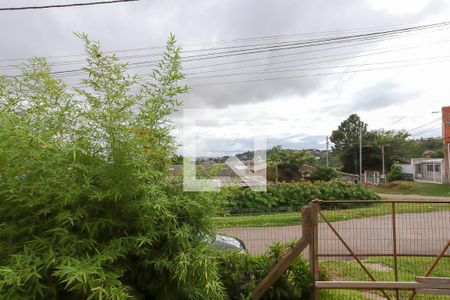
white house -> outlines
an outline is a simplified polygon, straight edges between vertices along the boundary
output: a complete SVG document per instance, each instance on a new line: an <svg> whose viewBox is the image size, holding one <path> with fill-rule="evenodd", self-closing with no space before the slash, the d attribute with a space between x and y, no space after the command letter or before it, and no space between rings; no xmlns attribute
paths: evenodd
<svg viewBox="0 0 450 300"><path fill-rule="evenodd" d="M406 178L412 179L415 181L443 184L445 180L444 159L440 158L412 158L410 163L404 163L400 164L401 170L402 175Z"/></svg>

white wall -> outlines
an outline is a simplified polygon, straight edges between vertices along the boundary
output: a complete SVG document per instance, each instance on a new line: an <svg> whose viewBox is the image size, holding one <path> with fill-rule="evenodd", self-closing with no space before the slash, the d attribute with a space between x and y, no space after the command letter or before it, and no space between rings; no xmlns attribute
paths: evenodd
<svg viewBox="0 0 450 300"><path fill-rule="evenodd" d="M401 173L412 174L414 173L414 169L412 164L400 164L401 169Z"/></svg>

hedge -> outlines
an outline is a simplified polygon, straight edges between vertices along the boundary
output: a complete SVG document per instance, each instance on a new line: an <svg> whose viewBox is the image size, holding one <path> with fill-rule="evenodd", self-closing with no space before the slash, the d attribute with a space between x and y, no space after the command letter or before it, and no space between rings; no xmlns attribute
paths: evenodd
<svg viewBox="0 0 450 300"><path fill-rule="evenodd" d="M375 200L380 199L378 195L364 186L357 184L340 180L335 180L331 181L319 181L311 182L307 181L295 183L282 183L275 185L268 185L266 192L260 192L247 188L230 187L222 189L221 194L227 206L231 211L245 209L256 209L260 210L287 207L296 207L306 205L313 199L328 200ZM342 205L340 204L336 206L343 206L347 207L350 205Z"/></svg>

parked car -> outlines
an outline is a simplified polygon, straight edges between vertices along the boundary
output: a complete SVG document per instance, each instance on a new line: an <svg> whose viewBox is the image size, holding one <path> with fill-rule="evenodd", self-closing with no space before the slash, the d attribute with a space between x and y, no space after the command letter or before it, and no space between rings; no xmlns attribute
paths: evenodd
<svg viewBox="0 0 450 300"><path fill-rule="evenodd" d="M239 239L234 237L221 234L214 234L216 235L208 239L209 245L210 244L215 248L220 249L231 250L235 250L241 252L246 252L247 250L245 245L243 241Z"/></svg>

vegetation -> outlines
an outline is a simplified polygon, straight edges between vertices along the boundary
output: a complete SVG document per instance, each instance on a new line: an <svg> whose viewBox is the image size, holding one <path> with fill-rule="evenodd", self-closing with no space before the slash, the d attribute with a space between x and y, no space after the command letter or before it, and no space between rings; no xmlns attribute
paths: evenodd
<svg viewBox="0 0 450 300"><path fill-rule="evenodd" d="M311 175L310 179L314 181L318 180L327 181L338 178L339 175L335 168L328 167L318 167L316 171Z"/></svg>
<svg viewBox="0 0 450 300"><path fill-rule="evenodd" d="M299 167L305 163L314 161L314 157L306 151L300 150L282 149L282 146L276 146L269 150L267 157L269 169L269 180L282 181L291 181L300 178Z"/></svg>
<svg viewBox="0 0 450 300"><path fill-rule="evenodd" d="M366 274L358 264L353 260L348 260L344 261L338 260L331 260L320 262L321 267L330 277L351 280L370 280ZM426 272L432 264L434 257L398 257L399 281L415 281L415 277ZM374 277L379 281L394 281L394 276L393 269L394 265L392 257L371 257L364 260L364 263ZM440 277L446 277L450 268L450 259L444 257L437 265L431 276ZM421 295L419 299L448 299L448 296L428 295ZM380 292L375 291L371 291L371 294L364 295L358 292L363 299L373 299L369 296ZM401 299L405 299L411 295L411 291L400 292ZM340 292L334 291L329 294L340 295ZM392 292L387 293L393 296ZM381 270L379 266L384 267Z"/></svg>
<svg viewBox="0 0 450 300"><path fill-rule="evenodd" d="M404 157L410 158L415 157L415 158L420 157L441 158L444 156L443 152L442 137L438 137L436 138L424 138L409 140L406 148L404 151Z"/></svg>
<svg viewBox="0 0 450 300"><path fill-rule="evenodd" d="M223 283L228 299L233 300L250 299L251 292L255 289L258 283L269 273L272 268L286 253L290 248L290 246L276 243L272 245L266 254L255 256L245 253L240 253L232 251L223 251L217 252L217 261L220 271L219 275ZM312 283L309 272L308 263L298 256L283 276L273 285L262 299L275 299L279 300L286 299L308 299L310 290Z"/></svg>
<svg viewBox="0 0 450 300"><path fill-rule="evenodd" d="M280 207L297 207L305 205L310 201L315 199L328 200L347 200L356 199L361 200L374 199L379 199L376 193L363 186L349 182L337 180L327 182L323 181L318 181L312 182L306 181L294 183L282 183L275 185L269 185L266 192L259 192L248 189L242 189L235 187L226 188L222 189L220 196L225 202L229 209L238 211L244 209L257 209L262 210Z"/></svg>
<svg viewBox="0 0 450 300"><path fill-rule="evenodd" d="M369 188L377 193L392 194L420 195L423 196L431 196L450 197L450 186L447 184L438 184L418 182L408 181L395 181L382 185Z"/></svg>
<svg viewBox="0 0 450 300"><path fill-rule="evenodd" d="M361 130L363 135L365 135L367 131L367 124L362 121L358 115L352 114L345 120L339 125L338 129L333 131L330 140L334 144L333 148L334 152L338 152L341 161L343 165L342 171L355 174L358 173L358 150L360 130Z"/></svg>
<svg viewBox="0 0 450 300"><path fill-rule="evenodd" d="M24 68L22 77L0 80L0 299L222 299L223 289L215 267L201 235L209 232L215 208L211 198L205 198L197 194L183 194L179 184L168 180L168 172L174 147L167 116L175 111L180 103L176 97L188 89L178 83L182 77L179 50L175 45L175 38L171 36L162 60L145 83L140 83L139 78L128 74L125 65L119 62L117 57L103 54L98 44L81 35L85 44L88 57L82 87L71 89L60 80L53 78L49 64L43 59L34 59Z"/></svg>
<svg viewBox="0 0 450 300"><path fill-rule="evenodd" d="M236 227L259 227L280 226L299 225L301 221L300 207L295 208L283 208L285 211L259 212L243 212L239 214L230 215L214 218L214 223L217 228ZM364 207L341 209L330 209L322 208L322 211L328 220L332 222L386 215L391 213L391 204L387 203L378 203ZM397 213L423 213L444 210L448 210L447 206L441 205L397 205L396 210Z"/></svg>
<svg viewBox="0 0 450 300"><path fill-rule="evenodd" d="M332 159L339 158L342 171L357 174L359 169L359 129L362 128L363 152L363 170L376 170L381 171L382 167L382 146L384 149L384 155L386 167L388 170L395 161L406 158L421 157L443 157L442 139L438 138L416 139L410 139L408 133L403 130L398 131L394 130L367 130L368 125L360 119L358 115L352 113L346 120L342 121L338 128L333 131L330 139L334 144L332 155L330 156Z"/></svg>
<svg viewBox="0 0 450 300"><path fill-rule="evenodd" d="M387 180L390 182L398 180L402 179L401 178L401 169L400 165L396 162L393 162L395 163L391 166L390 170L387 175Z"/></svg>

